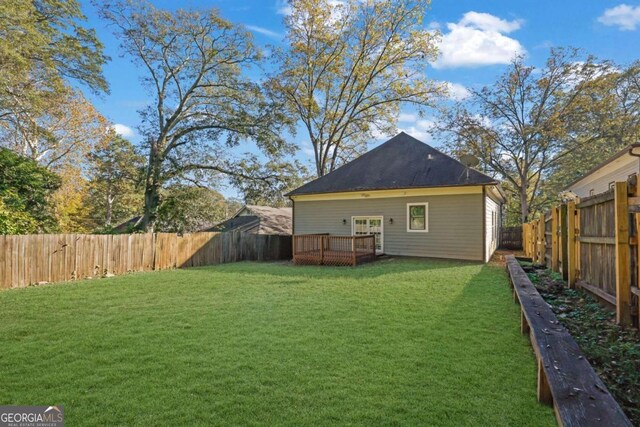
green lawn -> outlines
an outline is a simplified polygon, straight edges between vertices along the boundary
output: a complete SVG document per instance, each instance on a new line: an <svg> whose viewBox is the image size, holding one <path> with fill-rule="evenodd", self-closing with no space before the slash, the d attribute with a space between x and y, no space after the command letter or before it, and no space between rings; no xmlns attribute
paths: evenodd
<svg viewBox="0 0 640 427"><path fill-rule="evenodd" d="M391 259L355 268L297 267L286 264L235 263L207 268L150 273L0 292L0 404L64 405L68 425L449 425L555 426L552 410L537 403L535 396L535 366L530 344L519 332L519 315L501 268L458 262Z"/></svg>

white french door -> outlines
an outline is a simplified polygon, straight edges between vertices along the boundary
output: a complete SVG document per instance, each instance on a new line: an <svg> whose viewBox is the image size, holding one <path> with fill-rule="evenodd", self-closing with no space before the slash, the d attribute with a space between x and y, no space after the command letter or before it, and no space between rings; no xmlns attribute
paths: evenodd
<svg viewBox="0 0 640 427"><path fill-rule="evenodd" d="M377 216L369 217L367 216L356 216L352 218L352 235L375 235L376 252L383 252L383 216Z"/></svg>

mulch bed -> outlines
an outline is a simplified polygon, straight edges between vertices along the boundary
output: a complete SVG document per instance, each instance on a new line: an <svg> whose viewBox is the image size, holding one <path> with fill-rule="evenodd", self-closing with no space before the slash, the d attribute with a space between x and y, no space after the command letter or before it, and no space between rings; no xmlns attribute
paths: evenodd
<svg viewBox="0 0 640 427"><path fill-rule="evenodd" d="M636 329L625 329L615 324L615 313L599 304L596 299L582 290L575 290L567 288L560 275L547 269L538 268L523 262L523 267L541 295L551 306L557 317L570 332L594 368L634 425L640 425L640 335Z"/></svg>

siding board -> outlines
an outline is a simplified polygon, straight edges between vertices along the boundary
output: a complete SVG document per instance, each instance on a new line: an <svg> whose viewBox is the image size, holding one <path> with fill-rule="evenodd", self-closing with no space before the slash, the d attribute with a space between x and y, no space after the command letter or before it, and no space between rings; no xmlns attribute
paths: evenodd
<svg viewBox="0 0 640 427"><path fill-rule="evenodd" d="M628 156L628 155L604 166L600 169L587 176L568 188L571 191L581 198L588 197L592 189L594 195L600 194L609 190L609 183L617 181L627 181L630 174L638 173L640 168L639 164L640 160L636 157Z"/></svg>
<svg viewBox="0 0 640 427"><path fill-rule="evenodd" d="M390 255L416 256L472 260L483 261L483 244L484 239L482 216L484 200L481 194L464 194L460 195L418 196L349 200L295 201L294 218L294 227L296 234L327 233L335 235L351 235L351 216L383 216L384 252ZM407 203L425 203L429 203L428 222L430 232L424 233L407 232Z"/></svg>
<svg viewBox="0 0 640 427"><path fill-rule="evenodd" d="M497 248L500 224L500 205L487 195L485 199L485 246L486 250L485 261L489 261L491 257ZM493 217L494 213L496 218L494 227L493 221Z"/></svg>

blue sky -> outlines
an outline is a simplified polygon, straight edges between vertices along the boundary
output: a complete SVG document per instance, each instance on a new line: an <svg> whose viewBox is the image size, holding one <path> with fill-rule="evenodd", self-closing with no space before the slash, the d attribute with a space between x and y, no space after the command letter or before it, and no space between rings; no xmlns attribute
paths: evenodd
<svg viewBox="0 0 640 427"><path fill-rule="evenodd" d="M593 55L624 65L640 58L640 1L578 1L574 0L546 1L469 1L433 0L424 24L427 28L439 28L443 35L441 46L441 58L428 71L431 78L452 83L451 92L457 97L465 97L466 88L487 85L504 72L506 65L516 52L524 53L531 65L543 65L551 46L569 46L578 47ZM115 124L118 131L134 141L139 140L135 129L139 122L137 111L151 99L139 82L140 70L131 64L128 58L121 58L118 46L110 28L97 17L95 10L89 2L82 0L83 9L89 20L88 26L94 27L106 48L106 52L112 59L104 71L112 89L110 95L90 97L100 112ZM264 47L281 43L284 31L282 20L287 11L285 0L152 0L153 5L163 8L218 8L222 16L233 22L245 25L254 34L257 45ZM409 110L404 110L397 127L427 142L429 137L425 130L428 125L429 117L421 119ZM299 159L308 160L309 147L302 133L294 139L301 147ZM233 196L233 189L226 189L224 193Z"/></svg>

